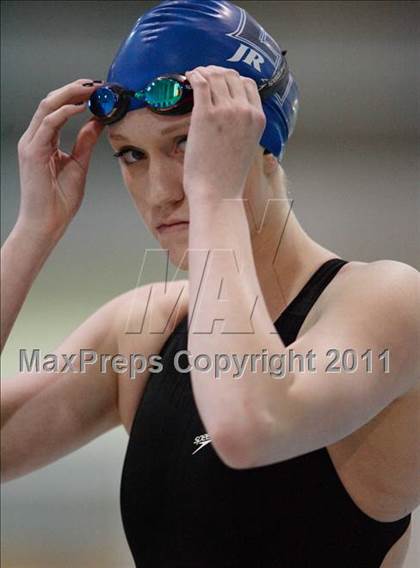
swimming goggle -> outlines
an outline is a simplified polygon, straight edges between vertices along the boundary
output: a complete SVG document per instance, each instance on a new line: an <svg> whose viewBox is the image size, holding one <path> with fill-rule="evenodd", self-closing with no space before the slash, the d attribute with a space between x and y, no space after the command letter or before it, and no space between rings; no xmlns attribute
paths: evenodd
<svg viewBox="0 0 420 568"><path fill-rule="evenodd" d="M88 102L89 109L97 118L101 122L108 125L122 119L125 115L128 109L131 97L145 102L147 108L158 114L173 115L181 115L191 112L193 107L193 90L185 75L174 73L159 76L148 84L143 90L137 91L129 90L116 83L106 83L95 91L91 96ZM257 87L262 101L276 92L284 92L289 80L289 69L284 57L281 66L271 79L265 81ZM285 55L286 51L281 54Z"/></svg>

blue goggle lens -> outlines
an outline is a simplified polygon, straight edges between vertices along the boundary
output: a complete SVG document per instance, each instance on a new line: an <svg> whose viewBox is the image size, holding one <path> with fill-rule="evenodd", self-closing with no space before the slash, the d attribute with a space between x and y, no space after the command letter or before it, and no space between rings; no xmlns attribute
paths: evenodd
<svg viewBox="0 0 420 568"><path fill-rule="evenodd" d="M92 113L98 116L103 117L109 116L117 106L119 97L117 93L105 86L106 87L101 87L94 92L88 101L88 105Z"/></svg>

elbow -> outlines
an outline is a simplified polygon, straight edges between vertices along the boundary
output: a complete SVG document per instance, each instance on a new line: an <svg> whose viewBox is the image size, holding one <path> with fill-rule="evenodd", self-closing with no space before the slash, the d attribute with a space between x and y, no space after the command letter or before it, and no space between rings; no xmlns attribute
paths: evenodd
<svg viewBox="0 0 420 568"><path fill-rule="evenodd" d="M258 437L257 428L253 428L249 427L245 428L229 423L218 427L210 435L213 447L220 460L227 466L233 469L250 469L259 465L257 458Z"/></svg>
<svg viewBox="0 0 420 568"><path fill-rule="evenodd" d="M260 467L287 460L300 454L290 435L290 428L281 430L281 425L268 412L256 419L247 421L245 426L231 423L218 427L211 436L213 448L218 456L225 465L233 469L248 469Z"/></svg>

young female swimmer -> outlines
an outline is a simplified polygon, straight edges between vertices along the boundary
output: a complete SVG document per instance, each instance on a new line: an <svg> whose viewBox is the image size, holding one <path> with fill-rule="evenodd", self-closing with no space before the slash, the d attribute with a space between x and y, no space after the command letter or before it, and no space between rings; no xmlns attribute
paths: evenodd
<svg viewBox="0 0 420 568"><path fill-rule="evenodd" d="M419 273L411 267L396 261L347 262L309 238L290 209L284 173L276 158L283 152L264 153L263 138L272 149L274 138L266 134L268 112L261 101L255 80L226 65L201 64L184 70L195 95L192 113L165 117L146 108L132 108L119 122L108 126L108 140L119 155L123 180L145 222L175 265L189 271L188 280L140 286L108 302L70 335L55 351L64 368L69 356L87 348L101 354L160 354L164 365L160 374L141 369L134 381L111 365L88 364L85 371L25 372L4 384L2 395L2 477L8 481L54 461L121 423L130 435L121 484L121 506L125 531L137 566L161 566L310 566L401 566L409 538L411 513L419 503L418 467L420 459L417 431L420 389L418 385L420 321L410 302L419 298ZM59 132L67 120L81 111L100 85L83 78L47 94L18 144L21 202L17 222L2 250L2 349L38 272L81 206L91 153L105 125L94 117L81 128L70 155L59 150ZM291 368L279 379L262 365L248 366L238 380L228 363L218 380L206 365L192 364L189 376L174 367L175 356L184 348L195 361L204 354L211 360L226 356L310 354L315 367ZM165 2L149 13L156 17L187 4L198 11L203 2ZM205 2L228 11L242 10L227 2Z"/></svg>

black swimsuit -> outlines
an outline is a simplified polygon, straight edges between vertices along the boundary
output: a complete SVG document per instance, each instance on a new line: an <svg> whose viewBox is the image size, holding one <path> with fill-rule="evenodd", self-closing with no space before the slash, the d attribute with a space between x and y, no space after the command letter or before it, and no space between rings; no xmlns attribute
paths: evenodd
<svg viewBox="0 0 420 568"><path fill-rule="evenodd" d="M394 522L380 522L363 513L352 500L341 482L325 447L282 462L251 469L235 470L223 464L208 440L194 401L189 374L179 373L173 366L174 353L187 348L187 317L185 317L167 340L160 353L164 369L159 373L151 373L133 423L123 469L121 485L121 509L124 528L137 568L378 568L387 552L406 530L412 518L410 514ZM306 316L316 300L346 261L334 258L324 263L312 276L300 292L274 323L286 347L294 341ZM185 367L188 362L185 355L180 357L180 364Z"/></svg>

